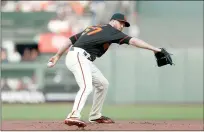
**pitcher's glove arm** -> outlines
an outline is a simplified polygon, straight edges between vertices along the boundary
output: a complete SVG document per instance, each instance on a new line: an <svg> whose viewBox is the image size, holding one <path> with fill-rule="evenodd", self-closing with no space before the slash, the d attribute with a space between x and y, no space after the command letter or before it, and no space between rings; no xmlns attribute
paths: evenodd
<svg viewBox="0 0 204 132"><path fill-rule="evenodd" d="M168 53L164 48L160 48L161 50L161 52L157 52L156 51L155 56L157 63L158 67L159 67L170 64L171 65L173 65L174 64L171 57L172 54Z"/></svg>

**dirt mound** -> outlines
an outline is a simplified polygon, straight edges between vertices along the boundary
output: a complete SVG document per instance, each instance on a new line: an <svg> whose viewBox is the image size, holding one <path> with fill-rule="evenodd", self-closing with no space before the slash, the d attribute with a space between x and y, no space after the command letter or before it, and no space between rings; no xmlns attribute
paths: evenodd
<svg viewBox="0 0 204 132"><path fill-rule="evenodd" d="M114 124L101 124L91 123L87 123L87 127L84 128L84 130L90 130L90 131L94 130L98 131L96 130L131 130L203 130L204 125L202 120L192 121L183 120L179 121L150 121L146 120L148 121L116 121L116 123ZM1 130L45 130L49 131L54 130L82 130L75 126L68 126L62 121L48 121L44 120L38 121L20 121L17 120L13 121L2 121L2 126Z"/></svg>

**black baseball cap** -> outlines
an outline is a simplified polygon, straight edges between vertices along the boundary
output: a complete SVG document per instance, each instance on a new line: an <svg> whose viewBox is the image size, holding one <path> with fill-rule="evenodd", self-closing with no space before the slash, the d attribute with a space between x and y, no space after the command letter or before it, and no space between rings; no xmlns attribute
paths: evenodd
<svg viewBox="0 0 204 132"><path fill-rule="evenodd" d="M125 22L125 27L129 27L130 26L129 22L127 22L125 15L120 13L115 13L111 18L111 20L116 20L120 21Z"/></svg>

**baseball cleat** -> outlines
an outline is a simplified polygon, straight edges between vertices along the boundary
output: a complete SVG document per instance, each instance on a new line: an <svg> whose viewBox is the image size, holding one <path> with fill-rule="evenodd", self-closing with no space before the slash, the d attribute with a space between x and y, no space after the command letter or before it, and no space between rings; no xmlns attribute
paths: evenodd
<svg viewBox="0 0 204 132"><path fill-rule="evenodd" d="M92 120L88 120L91 122L102 123L107 123L107 124L111 123L115 123L113 120L107 117L103 116L100 117L100 118Z"/></svg>
<svg viewBox="0 0 204 132"><path fill-rule="evenodd" d="M66 119L65 119L64 123L69 126L73 126L74 125L80 127L86 127L86 123L83 121L77 118L68 118Z"/></svg>

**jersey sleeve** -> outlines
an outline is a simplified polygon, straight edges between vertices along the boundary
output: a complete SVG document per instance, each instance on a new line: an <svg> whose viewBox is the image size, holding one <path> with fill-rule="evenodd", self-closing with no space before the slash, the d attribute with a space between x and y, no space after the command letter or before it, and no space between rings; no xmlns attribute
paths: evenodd
<svg viewBox="0 0 204 132"><path fill-rule="evenodd" d="M110 42L115 43L117 43L121 45L122 44L129 44L129 41L132 37L123 33L124 32L118 32L117 34L113 35L112 41Z"/></svg>
<svg viewBox="0 0 204 132"><path fill-rule="evenodd" d="M69 38L71 41L73 45L79 38L82 34L84 32L80 32L80 33L74 35Z"/></svg>

